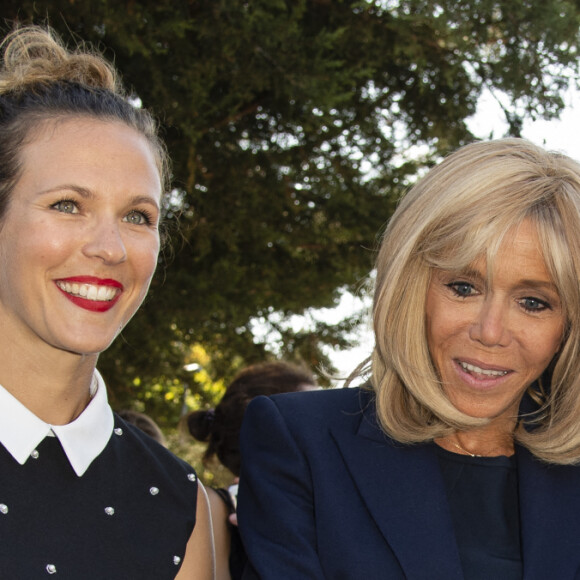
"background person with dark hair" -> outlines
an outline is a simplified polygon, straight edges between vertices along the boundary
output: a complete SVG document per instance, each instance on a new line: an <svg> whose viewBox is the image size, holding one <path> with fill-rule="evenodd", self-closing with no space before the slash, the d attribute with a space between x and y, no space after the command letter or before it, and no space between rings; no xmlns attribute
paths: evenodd
<svg viewBox="0 0 580 580"><path fill-rule="evenodd" d="M284 362L270 362L250 366L241 371L232 381L216 408L203 411L194 411L186 417L189 432L197 440L209 443L203 457L204 462L209 462L214 456L235 475L234 484L228 489L207 489L210 502L216 553L216 580L236 580L241 578L246 558L235 521L235 515L237 496L237 479L240 473L239 435L246 408L250 401L258 396L266 396L283 393L318 389L314 375L307 368Z"/></svg>

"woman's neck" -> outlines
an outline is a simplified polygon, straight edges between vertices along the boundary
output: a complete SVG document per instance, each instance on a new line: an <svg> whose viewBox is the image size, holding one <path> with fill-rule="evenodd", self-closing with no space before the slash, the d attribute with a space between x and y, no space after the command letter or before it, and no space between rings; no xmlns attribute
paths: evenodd
<svg viewBox="0 0 580 580"><path fill-rule="evenodd" d="M69 423L81 414L90 400L90 390L98 355L84 356L54 349L49 351L29 353L8 349L0 352L0 384L34 414L47 423L61 425Z"/></svg>
<svg viewBox="0 0 580 580"><path fill-rule="evenodd" d="M514 454L514 439L513 434L515 426L515 421L512 426L502 429L495 428L488 426L478 429L467 431L456 431L448 436L436 439L435 443L447 450L458 454L483 457L506 456L510 456Z"/></svg>

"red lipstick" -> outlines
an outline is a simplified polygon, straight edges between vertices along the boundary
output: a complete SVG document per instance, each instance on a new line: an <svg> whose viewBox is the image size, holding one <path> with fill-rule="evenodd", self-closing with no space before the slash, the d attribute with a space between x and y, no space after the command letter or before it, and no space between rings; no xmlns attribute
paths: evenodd
<svg viewBox="0 0 580 580"><path fill-rule="evenodd" d="M94 312L105 312L109 310L116 304L122 293L123 289L123 285L119 282L113 279L103 279L92 276L77 276L56 280L55 281L56 286L65 297L74 304L86 310Z"/></svg>

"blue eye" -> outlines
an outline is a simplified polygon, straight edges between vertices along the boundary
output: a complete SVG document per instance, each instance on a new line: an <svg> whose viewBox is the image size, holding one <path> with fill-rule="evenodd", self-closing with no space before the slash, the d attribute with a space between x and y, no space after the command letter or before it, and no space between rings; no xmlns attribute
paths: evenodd
<svg viewBox="0 0 580 580"><path fill-rule="evenodd" d="M68 199L63 199L51 205L50 207L62 213L66 213L71 214L79 213L79 209L77 204L75 201Z"/></svg>
<svg viewBox="0 0 580 580"><path fill-rule="evenodd" d="M475 293L475 290L472 284L465 282L452 282L445 285L450 288L456 296L461 297L467 297Z"/></svg>
<svg viewBox="0 0 580 580"><path fill-rule="evenodd" d="M552 309L549 303L543 300L537 298L531 297L525 297L519 301L520 305L527 311L532 312L539 312L543 311L547 309Z"/></svg>

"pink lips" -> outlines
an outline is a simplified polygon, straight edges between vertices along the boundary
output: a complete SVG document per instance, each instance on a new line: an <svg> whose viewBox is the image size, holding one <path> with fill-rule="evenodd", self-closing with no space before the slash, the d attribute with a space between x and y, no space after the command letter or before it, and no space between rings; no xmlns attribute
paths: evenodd
<svg viewBox="0 0 580 580"><path fill-rule="evenodd" d="M455 359L455 365L458 372L464 380L473 386L481 388L487 388L494 387L503 381L514 372L510 369L493 365L488 365L479 361L463 359Z"/></svg>
<svg viewBox="0 0 580 580"><path fill-rule="evenodd" d="M56 286L66 298L76 305L86 310L94 312L105 312L111 309L116 303L122 294L123 286L120 282L112 279L103 279L91 276L77 276L68 278L60 279L55 281ZM104 291L105 297L95 297L89 298L78 294L77 292L71 294L73 285L81 286L86 285L102 288L109 289L109 291ZM103 294L103 289L99 291Z"/></svg>

